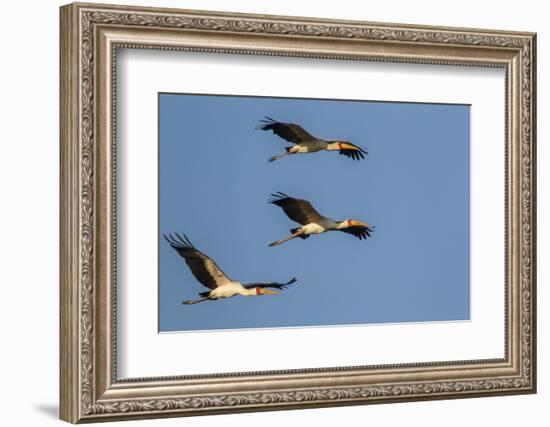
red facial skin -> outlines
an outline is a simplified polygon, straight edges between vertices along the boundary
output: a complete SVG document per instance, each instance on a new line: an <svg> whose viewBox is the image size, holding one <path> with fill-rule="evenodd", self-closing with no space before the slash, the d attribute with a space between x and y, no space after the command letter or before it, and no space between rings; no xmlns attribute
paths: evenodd
<svg viewBox="0 0 550 427"><path fill-rule="evenodd" d="M261 289L260 288L256 288L256 295L260 295L261 293Z"/></svg>

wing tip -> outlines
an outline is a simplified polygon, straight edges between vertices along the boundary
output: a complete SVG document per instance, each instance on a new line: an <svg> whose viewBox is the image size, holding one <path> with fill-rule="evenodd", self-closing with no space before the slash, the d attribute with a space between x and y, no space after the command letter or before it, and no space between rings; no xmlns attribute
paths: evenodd
<svg viewBox="0 0 550 427"><path fill-rule="evenodd" d="M277 286L281 289L287 289L287 287L297 282L297 279L298 278L294 277L292 279L285 283L281 283Z"/></svg>
<svg viewBox="0 0 550 427"><path fill-rule="evenodd" d="M183 237L175 231L174 234L170 233L169 234L163 233L163 236L168 243L175 249L180 249L184 248L191 249L196 249L189 239L185 233L182 233Z"/></svg>
<svg viewBox="0 0 550 427"><path fill-rule="evenodd" d="M260 123L254 129L267 131L272 130L274 125L280 124L282 123L268 116L264 116L264 119L263 119L259 121Z"/></svg>
<svg viewBox="0 0 550 427"><path fill-rule="evenodd" d="M339 150L339 154L347 157L353 160L357 160L358 161L364 159L366 155L368 155L367 151L361 147L357 146L354 146L358 149L357 150L347 149Z"/></svg>
<svg viewBox="0 0 550 427"><path fill-rule="evenodd" d="M291 197L285 193L278 191L279 192L271 193L270 197L272 198L268 199L268 203L274 204L278 204L276 203L286 199L291 199Z"/></svg>

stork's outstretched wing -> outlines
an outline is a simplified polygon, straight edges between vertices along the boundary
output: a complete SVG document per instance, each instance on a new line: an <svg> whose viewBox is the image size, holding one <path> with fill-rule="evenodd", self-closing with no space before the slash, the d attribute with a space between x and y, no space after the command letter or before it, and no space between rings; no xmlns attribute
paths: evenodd
<svg viewBox="0 0 550 427"><path fill-rule="evenodd" d="M321 214L319 214L307 200L293 198L283 193L279 192L271 194L272 198L268 202L281 207L289 218L300 224L305 225L312 222L316 222L324 218Z"/></svg>
<svg viewBox="0 0 550 427"><path fill-rule="evenodd" d="M369 227L361 226L354 226L346 228L337 230L343 232L353 235L361 240L371 236L371 234L374 230L374 226Z"/></svg>
<svg viewBox="0 0 550 427"><path fill-rule="evenodd" d="M175 233L175 237L171 234L167 235L163 235L172 248L178 252L180 256L184 258L192 273L199 282L207 288L214 289L231 281L212 259L207 256L194 247L185 234L181 237L178 233Z"/></svg>
<svg viewBox="0 0 550 427"><path fill-rule="evenodd" d="M299 125L292 123L287 123L279 122L266 116L265 120L261 120L257 128L266 131L270 130L279 137L289 142L296 144L306 141L316 139Z"/></svg>
<svg viewBox="0 0 550 427"><path fill-rule="evenodd" d="M285 283L270 282L264 283L254 283L242 285L247 289L256 288L256 287L261 288L274 288L282 290L287 288L290 285L294 284L297 280L295 277L289 281Z"/></svg>
<svg viewBox="0 0 550 427"><path fill-rule="evenodd" d="M356 145L349 142L346 142L344 147L347 146L350 148L343 148L339 150L339 154L345 156L354 160L358 160L363 159L368 152L361 147Z"/></svg>

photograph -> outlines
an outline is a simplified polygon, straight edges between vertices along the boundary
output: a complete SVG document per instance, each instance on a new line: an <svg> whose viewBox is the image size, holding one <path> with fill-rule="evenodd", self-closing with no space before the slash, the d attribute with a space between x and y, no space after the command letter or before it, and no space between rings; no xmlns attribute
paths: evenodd
<svg viewBox="0 0 550 427"><path fill-rule="evenodd" d="M369 100L316 99L180 93L158 93L159 198L158 250L159 262L159 332L354 325L413 322L470 321L470 105Z"/></svg>

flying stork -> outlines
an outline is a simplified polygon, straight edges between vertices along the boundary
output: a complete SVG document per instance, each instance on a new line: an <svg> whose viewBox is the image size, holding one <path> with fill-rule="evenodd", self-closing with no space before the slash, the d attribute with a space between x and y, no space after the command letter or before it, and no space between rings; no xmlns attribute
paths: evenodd
<svg viewBox="0 0 550 427"><path fill-rule="evenodd" d="M353 235L361 240L370 237L375 227L363 222L357 220L349 219L341 221L336 221L328 217L323 216L306 200L293 198L281 192L271 194L272 198L268 201L282 208L287 216L294 221L303 226L289 230L292 234L288 237L274 242L269 245L270 247L279 245L285 242L298 237L302 239L306 239L313 234L320 234L332 230L345 232Z"/></svg>
<svg viewBox="0 0 550 427"><path fill-rule="evenodd" d="M287 123L279 122L265 115L265 119L261 121L257 128L266 131L270 130L279 137L295 145L286 147L286 153L269 159L270 162L277 160L290 155L312 153L320 151L338 151L340 155L343 155L354 160L364 159L364 155L369 154L364 149L348 141L340 140L326 140L312 135L299 125L294 123Z"/></svg>
<svg viewBox="0 0 550 427"><path fill-rule="evenodd" d="M176 250L180 256L184 258L186 263L197 280L204 286L211 290L199 293L201 299L183 301L182 304L194 304L210 300L216 300L220 298L230 298L236 295L251 296L257 296L265 294L276 294L281 293L267 288L273 288L281 290L285 289L290 285L296 282L296 277L285 283L278 283L274 282L243 284L239 282L231 280L217 265L212 259L197 249L190 241L185 234L181 237L177 232L174 237L171 233L167 236L163 235L172 248Z"/></svg>

